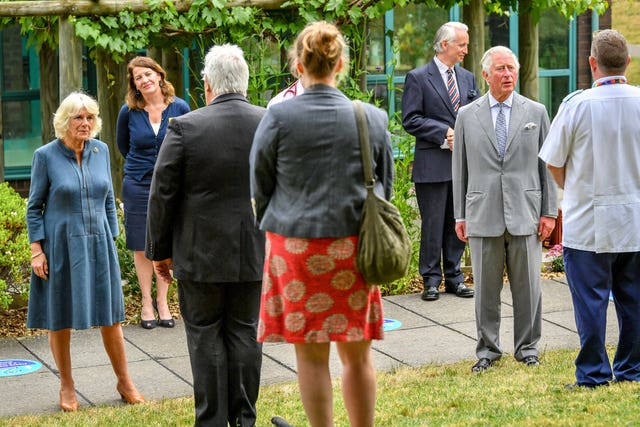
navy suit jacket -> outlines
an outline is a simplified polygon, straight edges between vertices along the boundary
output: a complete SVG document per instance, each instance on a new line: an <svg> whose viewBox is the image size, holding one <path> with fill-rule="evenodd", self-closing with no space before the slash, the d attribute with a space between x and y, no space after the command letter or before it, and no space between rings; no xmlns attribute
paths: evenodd
<svg viewBox="0 0 640 427"><path fill-rule="evenodd" d="M404 129L410 134L416 137L415 154L412 175L412 180L417 183L446 182L452 179L451 167L452 151L440 148L446 137L447 128L454 128L457 115L453 108L447 90L434 59L428 63L409 72L406 77L402 102L402 119ZM456 65L454 67L461 103L460 107L470 103L479 97L475 76L470 72Z"/></svg>

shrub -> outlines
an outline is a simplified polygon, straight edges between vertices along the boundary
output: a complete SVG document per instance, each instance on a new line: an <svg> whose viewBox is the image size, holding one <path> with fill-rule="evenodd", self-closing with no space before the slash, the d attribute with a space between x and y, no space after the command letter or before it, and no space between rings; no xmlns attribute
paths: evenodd
<svg viewBox="0 0 640 427"><path fill-rule="evenodd" d="M397 116L390 119L389 129L391 134L394 151L395 169L393 202L400 211L409 235L413 243L412 256L407 276L392 283L381 285L381 292L385 295L394 295L411 293L411 280L418 275L418 261L420 238L420 217L413 183L411 179L411 170L413 159L413 150L415 138L407 133L402 127Z"/></svg>
<svg viewBox="0 0 640 427"><path fill-rule="evenodd" d="M26 296L28 292L31 270L30 247L28 239L26 223L26 200L5 182L0 184L0 310L6 310L13 301L15 296Z"/></svg>

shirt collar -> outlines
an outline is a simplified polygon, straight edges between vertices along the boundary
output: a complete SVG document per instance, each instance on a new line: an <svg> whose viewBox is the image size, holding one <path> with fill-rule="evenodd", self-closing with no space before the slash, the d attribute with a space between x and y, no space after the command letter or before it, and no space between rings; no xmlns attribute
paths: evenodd
<svg viewBox="0 0 640 427"><path fill-rule="evenodd" d="M455 66L450 67L445 64L436 56L434 56L434 61L439 70L440 74L444 74L448 71L447 70L451 68L453 70Z"/></svg>
<svg viewBox="0 0 640 427"><path fill-rule="evenodd" d="M598 84L606 81L617 80L623 80L624 82L628 81L624 75L614 75L612 76L608 76L600 78L593 82L593 86L598 86Z"/></svg>
<svg viewBox="0 0 640 427"><path fill-rule="evenodd" d="M514 95L513 91L507 99L503 101L503 103L506 107L511 108L513 100ZM488 93L490 108L492 108L498 104L499 102L492 96L490 92L488 92Z"/></svg>

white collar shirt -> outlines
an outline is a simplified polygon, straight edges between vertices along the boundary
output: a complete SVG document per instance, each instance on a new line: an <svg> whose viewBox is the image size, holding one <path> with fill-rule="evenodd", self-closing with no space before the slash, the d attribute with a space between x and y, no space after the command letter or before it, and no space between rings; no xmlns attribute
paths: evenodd
<svg viewBox="0 0 640 427"><path fill-rule="evenodd" d="M508 136L510 117L511 112L511 108L513 101L513 93L511 93L507 99L503 101L503 113L505 116L507 134ZM496 120L499 112L499 101L494 98L489 91L488 96L489 102L493 124L495 129Z"/></svg>
<svg viewBox="0 0 640 427"><path fill-rule="evenodd" d="M565 167L565 180L562 204L563 224L563 245L575 249L599 253L640 252L640 175L640 88L625 84L605 84L565 98L553 122L538 156L548 164L560 168ZM598 79L597 83L622 76L612 76L605 79Z"/></svg>

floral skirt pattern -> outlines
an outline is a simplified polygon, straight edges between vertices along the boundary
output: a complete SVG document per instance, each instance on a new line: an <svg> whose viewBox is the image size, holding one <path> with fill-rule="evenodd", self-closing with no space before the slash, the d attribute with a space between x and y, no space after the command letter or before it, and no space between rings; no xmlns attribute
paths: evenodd
<svg viewBox="0 0 640 427"><path fill-rule="evenodd" d="M357 246L357 236L337 238L293 238L266 232L266 249L258 333L258 341L264 342L323 343L334 341L365 341L383 338L383 319L381 295L377 286L366 283L355 264L355 257Z"/></svg>

